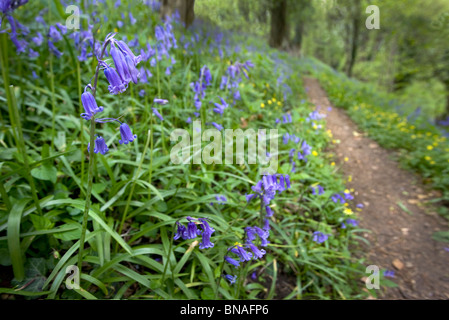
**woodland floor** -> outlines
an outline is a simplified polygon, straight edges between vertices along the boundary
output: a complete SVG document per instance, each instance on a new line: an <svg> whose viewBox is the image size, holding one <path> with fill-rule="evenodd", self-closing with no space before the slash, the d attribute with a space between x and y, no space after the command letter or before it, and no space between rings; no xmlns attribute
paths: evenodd
<svg viewBox="0 0 449 320"><path fill-rule="evenodd" d="M449 299L449 253L444 249L449 245L432 239L432 234L437 231L448 230L448 224L427 201L438 196L437 192L426 189L421 183L420 177L399 167L397 162L393 160L395 153L384 149L359 130L357 126L347 115L344 110L332 106L317 79L305 78L305 84L309 100L319 107L320 113L326 114L327 128L331 130L334 140L340 140L333 149L336 165L340 167L345 177L352 176L352 181L347 183L347 188L354 188L354 203L364 203L364 208L359 214L361 228L372 231L363 235L370 243L366 248L367 264L377 265L381 269L395 270L395 277L391 280L399 286L391 289L380 286L379 299ZM346 156L349 161L343 161Z"/></svg>

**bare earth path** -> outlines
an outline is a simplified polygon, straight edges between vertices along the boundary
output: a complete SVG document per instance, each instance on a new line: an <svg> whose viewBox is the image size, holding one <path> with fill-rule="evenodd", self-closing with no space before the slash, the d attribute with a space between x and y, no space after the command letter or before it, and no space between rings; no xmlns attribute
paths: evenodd
<svg viewBox="0 0 449 320"><path fill-rule="evenodd" d="M337 163L341 167L345 176L352 176L352 182L348 182L347 187L355 189L355 203L362 203L366 206L359 215L361 227L373 231L364 236L371 243L367 249L368 263L386 269L395 271L394 282L398 284L397 288L381 288L381 299L449 299L449 253L445 249L449 245L432 239L433 232L448 230L448 223L428 206L421 205L425 200L436 195L426 191L419 181L419 177L410 172L400 169L397 163L391 159L392 153L380 147L377 143L363 135L343 110L337 108L327 109L331 105L316 79L305 78L305 83L310 101L320 108L320 112L327 114L327 128L330 129L335 139L340 141L332 151L336 153ZM350 161L343 161L346 156ZM405 212L404 207L410 212Z"/></svg>

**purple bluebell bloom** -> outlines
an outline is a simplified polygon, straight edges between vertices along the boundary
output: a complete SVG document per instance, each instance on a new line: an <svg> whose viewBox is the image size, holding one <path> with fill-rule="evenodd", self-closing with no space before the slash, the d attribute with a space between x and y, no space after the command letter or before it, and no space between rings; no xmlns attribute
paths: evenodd
<svg viewBox="0 0 449 320"><path fill-rule="evenodd" d="M81 100L84 108L86 112L81 114L81 117L85 119L86 120L90 120L96 113L104 111L104 107L100 106L99 108L94 97L90 92L85 89L85 91L81 96Z"/></svg>
<svg viewBox="0 0 449 320"><path fill-rule="evenodd" d="M329 235L323 233L319 231L315 231L313 234L313 236L312 240L320 244L324 242L328 239Z"/></svg>
<svg viewBox="0 0 449 320"><path fill-rule="evenodd" d="M50 26L48 35L51 39L54 42L58 42L62 40L62 36L55 26Z"/></svg>
<svg viewBox="0 0 449 320"><path fill-rule="evenodd" d="M39 32L37 32L35 37L32 37L32 40L36 46L40 46L43 42L44 39L41 33Z"/></svg>
<svg viewBox="0 0 449 320"><path fill-rule="evenodd" d="M236 247L239 256L242 262L246 261L250 261L252 256L252 253L246 251L241 245L237 245L237 249Z"/></svg>
<svg viewBox="0 0 449 320"><path fill-rule="evenodd" d="M106 154L109 150L103 137L99 136L97 136L95 140L94 151L94 153L97 153ZM90 152L90 143L88 143L88 152Z"/></svg>
<svg viewBox="0 0 449 320"><path fill-rule="evenodd" d="M116 48L116 46L112 44L111 47L110 53L114 62L115 67L119 76L124 83L129 83L131 80L131 76L125 56L120 50Z"/></svg>
<svg viewBox="0 0 449 320"><path fill-rule="evenodd" d="M219 124L218 124L215 122L211 122L210 124L214 126L216 129L220 131L223 130L223 126Z"/></svg>
<svg viewBox="0 0 449 320"><path fill-rule="evenodd" d="M164 99L155 98L153 101L153 102L158 104L163 105L167 104L169 101Z"/></svg>
<svg viewBox="0 0 449 320"><path fill-rule="evenodd" d="M267 252L263 249L258 249L254 244L250 243L248 243L248 246L251 251L252 251L253 255L253 259L256 259L264 257L262 256Z"/></svg>
<svg viewBox="0 0 449 320"><path fill-rule="evenodd" d="M324 194L324 188L322 186L318 185L315 187L311 187L312 189L312 194L315 195L320 195ZM318 189L318 193L317 191Z"/></svg>
<svg viewBox="0 0 449 320"><path fill-rule="evenodd" d="M129 126L125 123L122 123L120 126L120 131L122 140L119 141L120 144L127 144L137 138L137 135L133 135L131 130Z"/></svg>
<svg viewBox="0 0 449 320"><path fill-rule="evenodd" d="M272 209L268 206L264 207L266 208L266 217L272 217L274 213Z"/></svg>
<svg viewBox="0 0 449 320"><path fill-rule="evenodd" d="M383 276L386 277L394 278L395 277L395 273L394 270L386 270L383 272Z"/></svg>
<svg viewBox="0 0 449 320"><path fill-rule="evenodd" d="M109 67L106 63L106 68L104 69L104 73L109 83L108 89L111 94L118 94L124 92L127 88L128 84L127 83L122 81L122 80L116 71L113 67Z"/></svg>
<svg viewBox="0 0 449 320"><path fill-rule="evenodd" d="M240 261L234 259L228 256L225 256L224 258L226 262L230 263L230 264L235 266L236 268L240 266Z"/></svg>
<svg viewBox="0 0 449 320"><path fill-rule="evenodd" d="M205 218L201 218L197 219L201 222L201 228L203 229L202 236L202 240L199 246L200 249L212 248L214 245L210 240L210 238L213 232L215 232L215 230L211 227L210 226Z"/></svg>
<svg viewBox="0 0 449 320"><path fill-rule="evenodd" d="M224 278L229 281L231 285L235 283L237 279L237 275L231 276L233 275L225 275Z"/></svg>
<svg viewBox="0 0 449 320"><path fill-rule="evenodd" d="M153 107L152 110L154 115L156 115L161 121L165 121L164 120L162 116L158 111L157 109Z"/></svg>

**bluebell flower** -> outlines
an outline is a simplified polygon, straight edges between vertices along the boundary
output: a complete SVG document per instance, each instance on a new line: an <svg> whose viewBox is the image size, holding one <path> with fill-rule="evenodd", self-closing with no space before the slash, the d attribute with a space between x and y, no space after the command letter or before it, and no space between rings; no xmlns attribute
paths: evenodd
<svg viewBox="0 0 449 320"><path fill-rule="evenodd" d="M110 53L114 62L114 64L118 74L123 82L128 83L131 81L131 77L130 70L129 70L125 56L122 52L121 50L117 49L115 45L111 45L111 48Z"/></svg>
<svg viewBox="0 0 449 320"><path fill-rule="evenodd" d="M158 104L163 105L167 104L169 101L164 99L155 98L153 101L153 102Z"/></svg>
<svg viewBox="0 0 449 320"><path fill-rule="evenodd" d="M97 136L95 140L94 151L94 153L99 153L103 154L103 155L107 153L108 151L109 150L103 137L99 136ZM88 143L88 147L87 148L89 153L90 151L90 143Z"/></svg>
<svg viewBox="0 0 449 320"><path fill-rule="evenodd" d="M216 129L220 131L223 130L223 126L214 122L209 123L214 126Z"/></svg>
<svg viewBox="0 0 449 320"><path fill-rule="evenodd" d="M274 213L272 209L268 206L264 207L266 208L266 217L270 217L273 216L273 212Z"/></svg>
<svg viewBox="0 0 449 320"><path fill-rule="evenodd" d="M158 111L157 109L153 107L152 110L153 110L153 114L154 114L162 121L164 120L162 116Z"/></svg>
<svg viewBox="0 0 449 320"><path fill-rule="evenodd" d="M240 261L234 259L226 255L224 258L226 262L230 263L230 264L235 266L237 269L240 265Z"/></svg>
<svg viewBox="0 0 449 320"><path fill-rule="evenodd" d="M199 246L200 249L212 248L214 245L210 240L210 238L213 232L215 232L215 230L211 227L210 226L205 218L200 218L198 219L201 223L201 225L200 225L203 230L202 235L202 240Z"/></svg>
<svg viewBox="0 0 449 320"><path fill-rule="evenodd" d="M356 220L352 219L348 219L344 222L346 223L342 223L342 227L340 228L344 229L346 228L346 224L351 225L355 227L358 226L359 222Z"/></svg>
<svg viewBox="0 0 449 320"><path fill-rule="evenodd" d="M64 54L58 50L55 46L52 41L48 40L48 45L50 52L56 56L58 58L59 58Z"/></svg>
<svg viewBox="0 0 449 320"><path fill-rule="evenodd" d="M227 200L226 196L220 195L216 195L215 197L216 199L218 204L226 204Z"/></svg>
<svg viewBox="0 0 449 320"><path fill-rule="evenodd" d="M127 144L137 138L137 135L133 135L129 126L125 123L121 123L120 127L120 131L122 140L119 141L120 144Z"/></svg>
<svg viewBox="0 0 449 320"><path fill-rule="evenodd" d="M257 273L255 270L253 273L252 271L251 278L252 280L256 280L257 278Z"/></svg>
<svg viewBox="0 0 449 320"><path fill-rule="evenodd" d="M312 240L320 244L324 242L328 239L329 235L323 233L319 231L315 231L313 234Z"/></svg>
<svg viewBox="0 0 449 320"><path fill-rule="evenodd" d="M184 240L188 240L187 229L185 226L178 222L175 223L178 225L177 231L174 237L174 240L176 240L180 238L180 237Z"/></svg>
<svg viewBox="0 0 449 320"><path fill-rule="evenodd" d="M346 200L353 200L354 198L349 192L345 192L343 193Z"/></svg>
<svg viewBox="0 0 449 320"><path fill-rule="evenodd" d="M193 239L197 236L201 234L201 230L199 230L196 223L195 222L197 219L191 217L187 217L185 218L189 221L187 227L187 238L189 239Z"/></svg>
<svg viewBox="0 0 449 320"><path fill-rule="evenodd" d="M33 38L31 39L34 43L36 46L40 46L43 42L44 39L41 33L39 32L37 32L35 37L31 37Z"/></svg>
<svg viewBox="0 0 449 320"><path fill-rule="evenodd" d="M221 99L221 104L217 103L214 103L215 107L213 110L215 112L221 114L223 114L224 110L225 109L229 106L228 105L225 100L221 97L219 95L220 101Z"/></svg>
<svg viewBox="0 0 449 320"><path fill-rule="evenodd" d="M233 252L237 253L243 263L245 261L250 261L252 257L252 253L248 252L244 249L242 245L237 245L236 250L230 250Z"/></svg>
<svg viewBox="0 0 449 320"><path fill-rule="evenodd" d="M96 113L104 111L104 107L100 106L99 108L94 97L90 92L85 89L85 91L81 96L81 100L84 108L86 112L81 114L81 117L85 119L86 120L90 120Z"/></svg>
<svg viewBox="0 0 449 320"><path fill-rule="evenodd" d="M331 196L331 200L335 203L339 202L339 200L341 204L344 204L345 203L345 199L339 194L338 193Z"/></svg>
<svg viewBox="0 0 449 320"><path fill-rule="evenodd" d="M142 59L142 56L140 55L137 56L133 53L125 42L121 40L117 41L115 41L115 42L121 50L121 51L125 53L125 55L130 57L135 67Z"/></svg>
<svg viewBox="0 0 449 320"><path fill-rule="evenodd" d="M31 58L35 58L39 56L39 53L35 51L31 48L29 48L29 57Z"/></svg>
<svg viewBox="0 0 449 320"><path fill-rule="evenodd" d="M386 277L394 278L395 277L395 273L394 270L386 270L383 272L383 276Z"/></svg>
<svg viewBox="0 0 449 320"><path fill-rule="evenodd" d="M129 17L131 25L134 25L137 21L133 16L130 11L129 13Z"/></svg>
<svg viewBox="0 0 449 320"><path fill-rule="evenodd" d="M268 231L270 230L270 223L268 219L264 219L264 223L263 230Z"/></svg>
<svg viewBox="0 0 449 320"><path fill-rule="evenodd" d="M233 275L225 275L224 278L229 281L231 285L235 283L237 279L237 275L231 276Z"/></svg>
<svg viewBox="0 0 449 320"><path fill-rule="evenodd" d="M122 80L116 71L113 67L109 67L106 63L106 68L104 69L104 73L109 83L108 89L111 94L118 94L124 92L127 88L127 83Z"/></svg>
<svg viewBox="0 0 449 320"><path fill-rule="evenodd" d="M252 251L253 255L253 259L256 259L264 257L262 256L267 252L263 249L260 249L260 250L253 244L251 243L249 243L247 244L250 250Z"/></svg>
<svg viewBox="0 0 449 320"><path fill-rule="evenodd" d="M318 185L315 187L311 187L312 189L312 194L315 195L320 195L324 194L324 188L322 186ZM318 189L318 193L317 191Z"/></svg>
<svg viewBox="0 0 449 320"><path fill-rule="evenodd" d="M58 42L62 40L63 39L62 36L55 26L50 26L48 35L51 39L54 42Z"/></svg>

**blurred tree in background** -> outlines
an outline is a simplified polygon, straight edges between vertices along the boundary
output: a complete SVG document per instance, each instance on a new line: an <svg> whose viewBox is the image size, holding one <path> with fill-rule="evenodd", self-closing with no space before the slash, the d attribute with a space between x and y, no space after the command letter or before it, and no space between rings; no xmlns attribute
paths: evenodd
<svg viewBox="0 0 449 320"><path fill-rule="evenodd" d="M200 19L209 20L223 28L258 35L271 46L282 49L299 56L314 56L335 69L360 80L371 83L381 89L393 92L401 100L406 101L411 110L419 107L432 118L449 116L449 17L449 0L381 0L374 2L366 0L230 0L226 1L212 0L196 0L195 11ZM368 29L365 24L371 14L367 7L375 4L379 9L380 29Z"/></svg>

